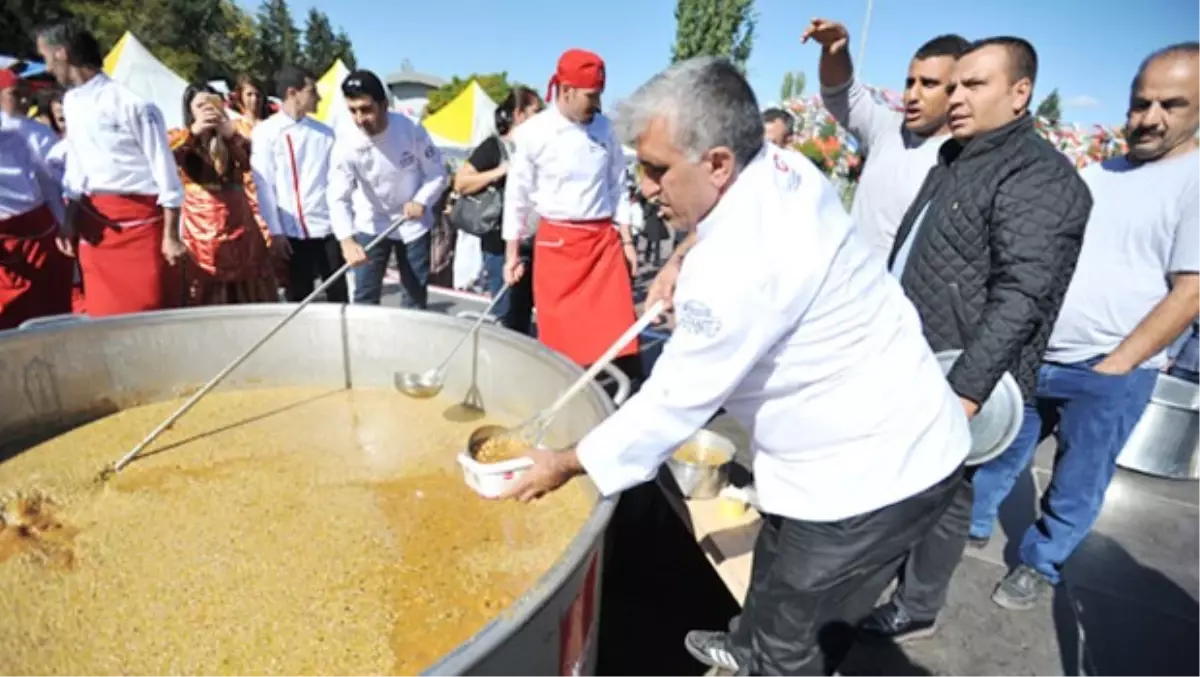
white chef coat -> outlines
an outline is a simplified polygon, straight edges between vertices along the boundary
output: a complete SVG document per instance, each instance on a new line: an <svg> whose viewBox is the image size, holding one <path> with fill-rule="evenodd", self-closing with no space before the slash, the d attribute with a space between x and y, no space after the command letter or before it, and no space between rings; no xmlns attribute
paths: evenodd
<svg viewBox="0 0 1200 677"><path fill-rule="evenodd" d="M45 166L35 155L25 136L19 132L8 130L0 130L0 220L24 214L45 204L60 224L64 222L64 207L59 183L52 178ZM0 230L4 229L0 222Z"/></svg>
<svg viewBox="0 0 1200 677"><path fill-rule="evenodd" d="M640 392L578 443L578 458L602 493L608 496L652 477L669 454L722 406L752 435L753 469L762 510L789 518L825 522L862 514L903 500L939 482L963 463L970 445L969 422L924 338L916 310L855 230L831 184L801 155L769 146L750 163L698 228L698 241L683 263L674 298L677 327Z"/></svg>
<svg viewBox="0 0 1200 677"><path fill-rule="evenodd" d="M50 172L51 176L61 185L65 175L65 169L67 158L68 145L65 138L59 138L49 150L45 158L45 163Z"/></svg>
<svg viewBox="0 0 1200 677"><path fill-rule="evenodd" d="M271 234L303 239L327 237L332 231L327 196L330 159L334 138L331 128L307 116L297 121L281 110L255 126L251 136L251 165L259 203L259 210Z"/></svg>
<svg viewBox="0 0 1200 677"><path fill-rule="evenodd" d="M348 125L337 134L333 148L329 180L328 199L333 233L340 240L348 238L355 232L376 235L386 229L394 219L400 218L405 203L414 202L427 207L420 222L406 222L391 237L409 243L429 232L433 222L432 206L446 186L447 177L440 152L424 129L402 114L389 112L388 125L385 131L374 137L368 137L358 126Z"/></svg>
<svg viewBox="0 0 1200 677"><path fill-rule="evenodd" d="M34 153L35 157L41 161L46 162L51 149L59 140L58 135L48 126L36 120L19 116L12 116L0 111L0 130L16 131L22 135L27 141Z"/></svg>
<svg viewBox="0 0 1200 677"><path fill-rule="evenodd" d="M524 227L531 212L551 221L585 221L614 218L623 188L624 156L610 121L598 112L587 126L569 120L552 104L513 131L515 147L510 157L505 189L502 235L506 241L531 235Z"/></svg>
<svg viewBox="0 0 1200 677"><path fill-rule="evenodd" d="M71 200L93 194L155 195L160 206L179 209L183 199L183 188L169 143L162 113L156 105L144 100L101 72L81 86L69 90L64 94L63 109L69 132L67 139L71 162L67 165L63 181L64 192Z"/></svg>

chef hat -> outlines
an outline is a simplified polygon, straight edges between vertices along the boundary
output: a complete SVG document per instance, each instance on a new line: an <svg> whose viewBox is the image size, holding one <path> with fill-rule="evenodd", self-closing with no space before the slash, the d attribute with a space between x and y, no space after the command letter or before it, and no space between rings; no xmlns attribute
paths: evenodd
<svg viewBox="0 0 1200 677"><path fill-rule="evenodd" d="M552 100L557 89L562 85L586 89L603 89L605 85L605 67L604 62L599 56L592 52L580 49L570 49L563 53L558 62L555 74L551 78L548 84L546 101Z"/></svg>
<svg viewBox="0 0 1200 677"><path fill-rule="evenodd" d="M0 69L0 90L12 88L18 85L20 78L12 70L6 69Z"/></svg>

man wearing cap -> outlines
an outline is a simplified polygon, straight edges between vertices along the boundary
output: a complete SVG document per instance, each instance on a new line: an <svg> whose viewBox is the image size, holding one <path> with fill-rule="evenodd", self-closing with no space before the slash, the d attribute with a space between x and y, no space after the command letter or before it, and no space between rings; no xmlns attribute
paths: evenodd
<svg viewBox="0 0 1200 677"><path fill-rule="evenodd" d="M62 186L69 200L66 219L67 234L80 238L78 252L88 315L103 316L160 309L179 305L182 298L182 272L178 265L187 253L178 228L183 189L169 144L161 110L102 73L103 56L93 34L70 25L58 24L39 32L36 43L49 71L68 89L62 106L71 131L67 138L69 158Z"/></svg>
<svg viewBox="0 0 1200 677"><path fill-rule="evenodd" d="M14 131L24 138L34 152L35 159L45 163L51 150L58 141L58 137L50 127L28 117L21 111L19 94L20 78L10 69L0 69L0 130Z"/></svg>
<svg viewBox="0 0 1200 677"><path fill-rule="evenodd" d="M340 86L356 128L339 131L333 146L329 179L328 198L332 227L346 261L356 266L354 303L380 304L383 280L391 253L395 251L402 283L402 306L425 309L430 266L432 210L425 208L437 201L445 188L447 178L440 153L425 130L401 114L388 112L388 93L375 73L363 69L350 74ZM363 247L399 217L406 221L389 239L367 252Z"/></svg>
<svg viewBox="0 0 1200 677"><path fill-rule="evenodd" d="M537 264L533 272L534 301L537 309L538 337L543 343L583 366L595 362L635 319L629 266L637 259L628 225L616 228L613 221L621 198L624 163L622 148L608 119L599 112L605 81L605 66L599 55L573 48L562 55L548 87L547 100L554 103L514 131L515 149L510 158L505 194L502 233L506 243L505 281L512 285L526 273L518 253L523 227L530 212L540 216L534 243ZM635 378L640 377L637 339L622 348L616 364Z"/></svg>
<svg viewBox="0 0 1200 677"><path fill-rule="evenodd" d="M31 149L26 138L14 131L0 130L0 330L16 328L24 321L41 316L71 313L73 263L57 248L56 241L64 215L64 208L59 185Z"/></svg>

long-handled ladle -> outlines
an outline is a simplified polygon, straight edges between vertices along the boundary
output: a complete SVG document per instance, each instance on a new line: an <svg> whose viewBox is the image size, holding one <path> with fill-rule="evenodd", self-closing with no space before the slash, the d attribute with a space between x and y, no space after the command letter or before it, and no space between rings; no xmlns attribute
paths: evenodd
<svg viewBox="0 0 1200 677"><path fill-rule="evenodd" d="M493 298L490 304L484 312L458 342L439 366L420 373L414 372L404 372L396 377L395 382L398 389L411 397L424 399L436 396L443 390L445 383L445 373L452 359L467 341L471 337L477 332L501 298L509 291L507 283Z"/></svg>
<svg viewBox="0 0 1200 677"><path fill-rule="evenodd" d="M592 364L582 376L561 394L553 404L515 427L507 429L499 426L485 426L473 432L468 440L468 449L475 450L486 440L500 438L513 441L527 447L537 447L542 445L548 426L570 400L586 388L605 367L615 359L620 351L652 323L662 311L663 305L662 301L658 301L650 308L608 348L596 362Z"/></svg>
<svg viewBox="0 0 1200 677"><path fill-rule="evenodd" d="M173 413L148 434L144 439L102 473L102 477L118 472L135 458L147 447L191 409L203 398L257 351L313 301L321 293L346 274L351 267L351 263L346 263L324 281L260 339L220 371ZM407 220L399 220L394 222L365 246L364 251L370 250L402 226Z"/></svg>

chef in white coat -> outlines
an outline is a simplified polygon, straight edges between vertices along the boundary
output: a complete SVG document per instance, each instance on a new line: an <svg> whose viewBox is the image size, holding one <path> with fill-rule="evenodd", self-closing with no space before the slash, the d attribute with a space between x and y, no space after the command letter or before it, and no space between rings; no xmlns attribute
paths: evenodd
<svg viewBox="0 0 1200 677"><path fill-rule="evenodd" d="M650 479L675 448L723 407L752 435L753 469L764 522L755 549L753 575L744 609L729 633L694 631L685 640L691 655L711 666L754 674L820 674L831 669L816 638L831 624L853 623L870 609L900 558L929 530L949 503L970 444L967 420L924 339L914 307L856 234L832 186L803 156L764 144L758 105L746 80L727 61L704 58L678 63L645 84L618 109L617 121L624 140L635 145L643 171L642 192L661 204L664 218L674 227L696 232L697 242L684 262L674 297L678 326L641 391L570 450L529 451L535 463L508 497L530 501L585 472L607 497Z"/></svg>
<svg viewBox="0 0 1200 677"><path fill-rule="evenodd" d="M388 94L381 80L369 70L351 72L340 86L355 127L338 132L332 152L328 197L333 230L346 261L356 266L354 303L380 304L383 282L391 255L395 252L401 280L403 308L426 308L431 252L432 205L446 188L447 176L440 153L425 130L402 114L388 111ZM363 248L398 217L407 220L389 239L367 252Z"/></svg>

